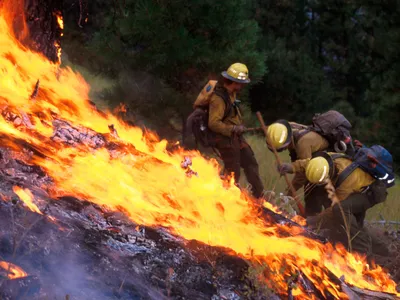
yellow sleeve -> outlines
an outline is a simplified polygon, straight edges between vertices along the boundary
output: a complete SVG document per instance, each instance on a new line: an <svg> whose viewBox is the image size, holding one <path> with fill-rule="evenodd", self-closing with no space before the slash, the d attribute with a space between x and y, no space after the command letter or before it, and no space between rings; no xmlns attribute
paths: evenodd
<svg viewBox="0 0 400 300"><path fill-rule="evenodd" d="M298 159L304 159L311 158L313 153L317 151L321 151L327 149L329 145L329 144L325 138L314 132L309 132L299 139L299 140L296 146L296 151Z"/></svg>
<svg viewBox="0 0 400 300"><path fill-rule="evenodd" d="M296 160L296 161L292 163L294 173L305 173L305 170L307 165L310 160L310 158L306 158L308 159L302 159Z"/></svg>
<svg viewBox="0 0 400 300"><path fill-rule="evenodd" d="M209 109L209 118L208 125L211 131L222 134L222 135L230 137L233 129L234 125L231 125L223 123L222 120L224 115L225 109L225 104L223 100L223 99L216 95L213 95L210 100Z"/></svg>
<svg viewBox="0 0 400 300"><path fill-rule="evenodd" d="M301 172L303 173L298 172L297 174L296 172L292 180L292 185L296 191L298 190L305 185L308 181L305 175L305 173Z"/></svg>
<svg viewBox="0 0 400 300"><path fill-rule="evenodd" d="M301 138L300 139L297 144L295 149L298 159L304 159L311 158L312 156L312 145L309 140L306 133L306 135Z"/></svg>
<svg viewBox="0 0 400 300"><path fill-rule="evenodd" d="M306 184L307 180L305 174L305 169L307 165L307 164L310 159L306 159L302 160L298 160L292 163L293 170L294 174L292 181L293 188L294 188L296 192L298 190ZM287 191L290 192L290 190Z"/></svg>

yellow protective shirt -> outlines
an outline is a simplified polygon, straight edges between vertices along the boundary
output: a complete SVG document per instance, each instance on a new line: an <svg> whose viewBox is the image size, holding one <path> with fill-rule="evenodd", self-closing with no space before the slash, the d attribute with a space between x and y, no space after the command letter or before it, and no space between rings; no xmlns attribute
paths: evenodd
<svg viewBox="0 0 400 300"><path fill-rule="evenodd" d="M329 145L328 141L320 135L312 131L310 131L301 137L294 146L297 155L297 159L299 160L311 158L313 153L319 151L323 151L327 149ZM304 174L300 173L296 173L292 180L292 184L296 191L306 184L307 180Z"/></svg>
<svg viewBox="0 0 400 300"><path fill-rule="evenodd" d="M222 121L225 111L226 107L224 99L212 92L216 89L223 90L225 89L223 87L218 85L217 81L210 80L200 93L197 98L194 104L194 108L199 107L208 107L209 111L209 119L208 126L210 130L228 137L230 137L234 125L240 125L243 123L242 118L240 111L237 107L233 107L230 112L228 116ZM232 104L236 99L236 93L228 95Z"/></svg>
<svg viewBox="0 0 400 300"><path fill-rule="evenodd" d="M375 179L371 175L359 168L356 168L343 182L336 190L336 194L339 201L345 200L349 196L353 193L361 192L363 188L373 183ZM334 165L336 169L336 176L331 180L334 184L337 180L338 176L342 173L344 169L352 163L351 159L344 158L338 158L334 160ZM299 173L305 176L305 170L308 163L311 159L305 159L303 160L298 160L292 164L295 173Z"/></svg>
<svg viewBox="0 0 400 300"><path fill-rule="evenodd" d="M241 115L239 109L235 106L232 108L228 116L222 121L225 111L226 107L224 100L219 96L214 94L210 97L209 108L209 116L208 127L214 132L230 137L232 132L233 126L236 125L240 125L243 123ZM229 96L231 101L233 104L237 95L233 94Z"/></svg>

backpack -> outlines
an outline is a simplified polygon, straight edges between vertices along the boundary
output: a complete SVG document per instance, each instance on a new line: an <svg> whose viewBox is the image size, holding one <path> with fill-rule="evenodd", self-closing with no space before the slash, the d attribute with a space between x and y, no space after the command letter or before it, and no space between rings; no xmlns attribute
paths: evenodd
<svg viewBox="0 0 400 300"><path fill-rule="evenodd" d="M323 137L328 141L329 145L326 151L331 152L344 153L351 156L354 155L355 151L352 141L350 133L352 126L348 120L340 113L334 110L329 111L321 114L319 113L314 115L312 121L312 125L308 125L308 126L292 122L290 122L291 127L294 129L293 136L295 143L296 143L305 135L311 131L315 132ZM289 149L289 153L292 163L298 159L295 149Z"/></svg>
<svg viewBox="0 0 400 300"><path fill-rule="evenodd" d="M336 183L336 186L338 186L358 167L370 174L374 178L383 182L387 188L389 188L395 185L395 177L393 165L393 160L392 156L388 150L383 147L379 145L374 145L371 147L363 147L358 150L352 158L353 162L340 174Z"/></svg>
<svg viewBox="0 0 400 300"><path fill-rule="evenodd" d="M196 99L194 106L194 110L188 117L185 125L184 146L189 149L198 148L198 143L205 147L214 147L216 144L216 134L208 128L209 110L208 112L210 98L214 92L223 99L225 104L225 111L222 120L223 121L227 118L232 110L233 106L227 94L221 91L216 88L217 81L211 79L204 87ZM194 137L194 143L192 142Z"/></svg>
<svg viewBox="0 0 400 300"><path fill-rule="evenodd" d="M350 131L352 127L351 123L340 113L334 110L329 111L321 114L315 114L312 120L313 125L311 125L308 129L314 131L322 136L327 139L327 140L334 150L336 151L335 146L339 147L341 141L346 143L349 138L351 138Z"/></svg>

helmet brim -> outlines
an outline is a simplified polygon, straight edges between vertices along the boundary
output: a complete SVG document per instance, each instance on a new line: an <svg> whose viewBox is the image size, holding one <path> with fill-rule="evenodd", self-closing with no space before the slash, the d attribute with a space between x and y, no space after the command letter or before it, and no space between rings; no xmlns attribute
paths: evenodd
<svg viewBox="0 0 400 300"><path fill-rule="evenodd" d="M251 82L251 81L248 77L246 80L242 80L235 78L231 76L225 71L224 70L221 74L223 77L232 81L239 83L247 84Z"/></svg>

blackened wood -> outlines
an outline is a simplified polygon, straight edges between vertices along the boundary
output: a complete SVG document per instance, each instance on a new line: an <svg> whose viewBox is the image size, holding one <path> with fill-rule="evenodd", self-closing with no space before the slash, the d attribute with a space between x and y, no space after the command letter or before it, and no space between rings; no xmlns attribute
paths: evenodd
<svg viewBox="0 0 400 300"><path fill-rule="evenodd" d="M327 239L326 238L315 233L303 226L287 218L280 214L278 214L267 208L263 207L262 210L262 216L267 222L276 223L290 227L298 227L302 229L303 231L301 235L312 239L317 240L323 243L327 243Z"/></svg>
<svg viewBox="0 0 400 300"><path fill-rule="evenodd" d="M57 49L56 44L60 45L61 30L59 27L56 14L61 14L63 7L63 0L25 0L25 12L26 20L30 33L30 41L26 41L28 47L45 55L50 60L54 62L58 62Z"/></svg>

